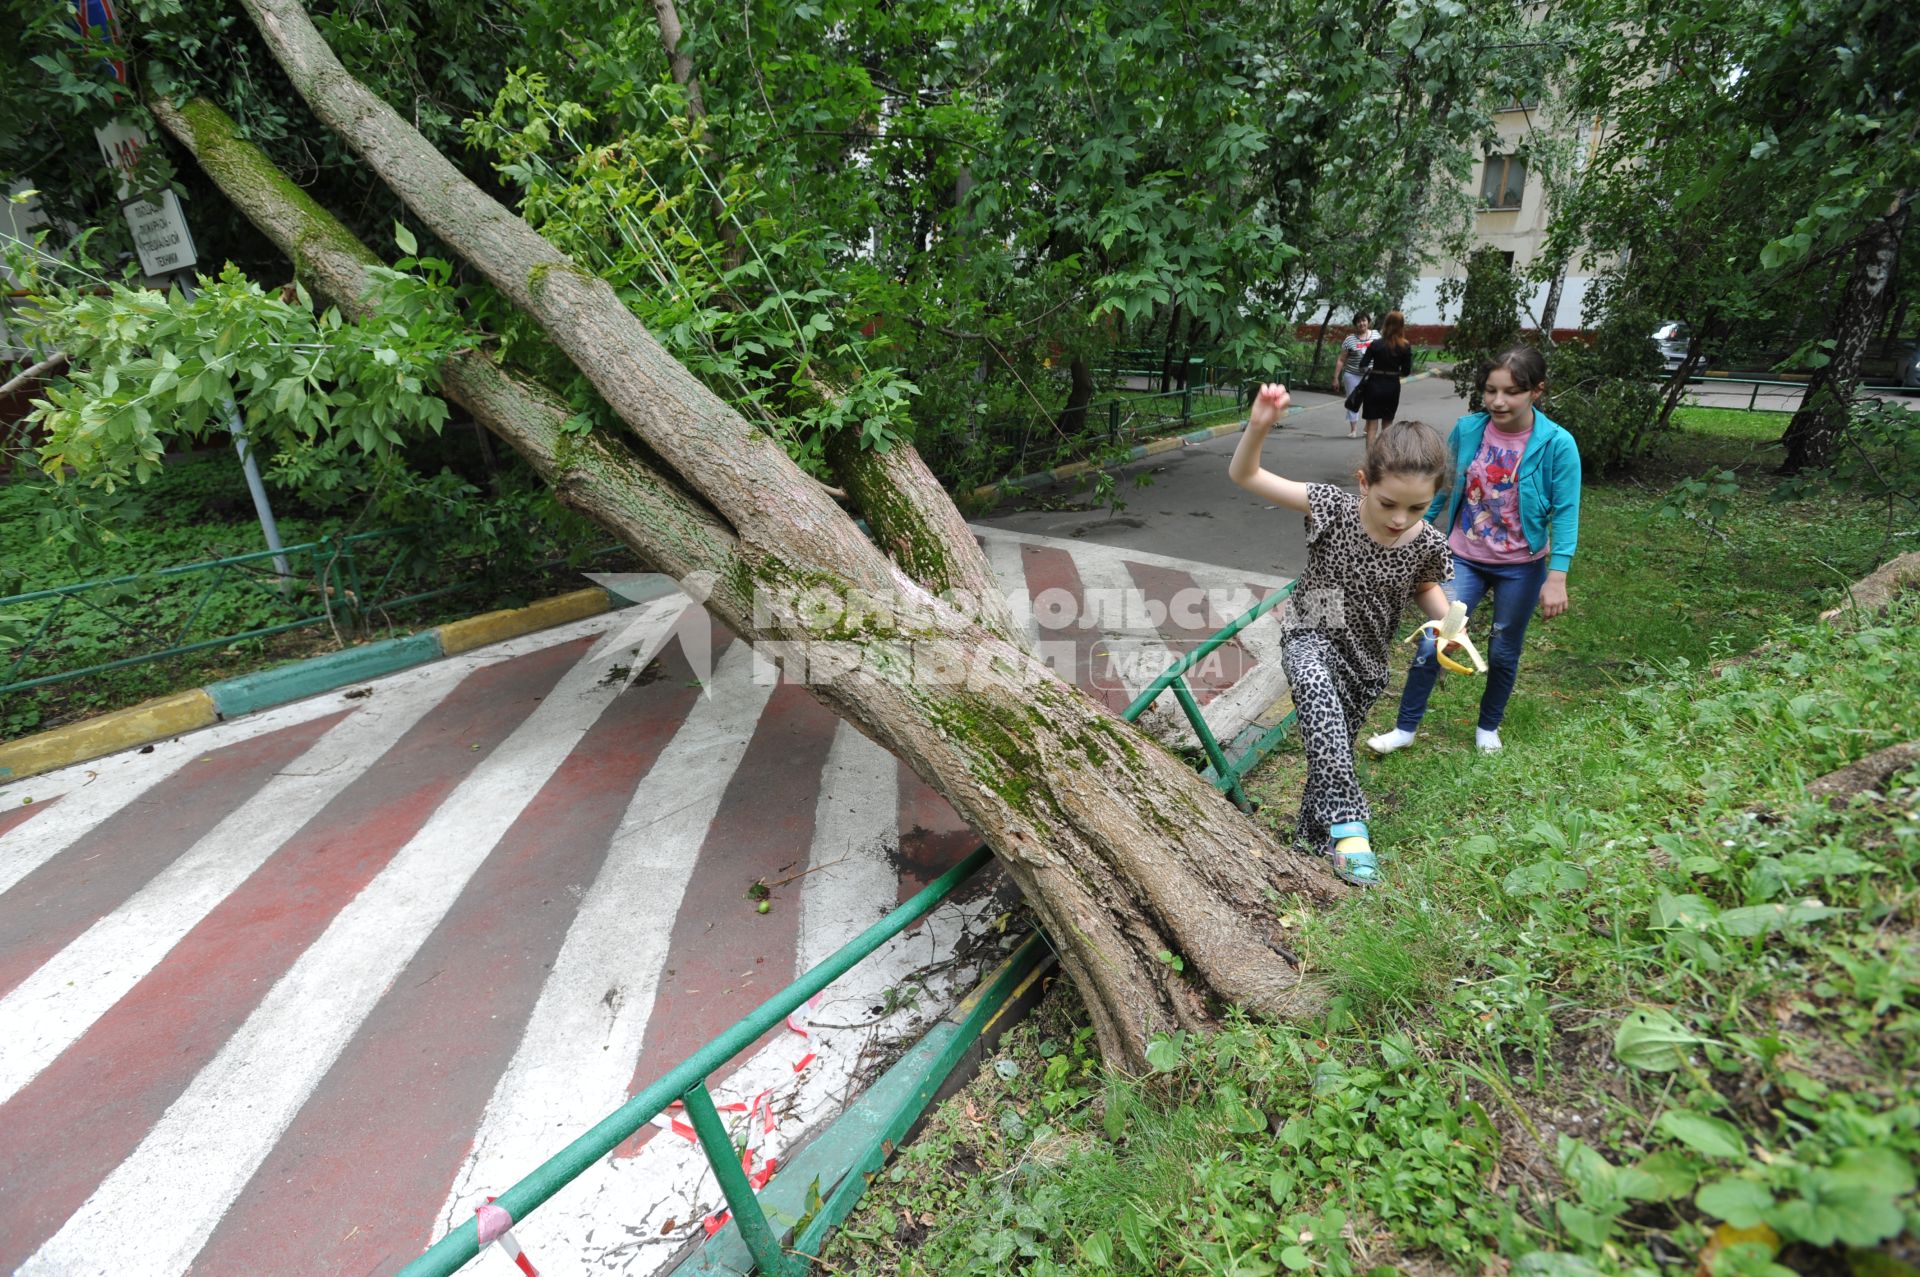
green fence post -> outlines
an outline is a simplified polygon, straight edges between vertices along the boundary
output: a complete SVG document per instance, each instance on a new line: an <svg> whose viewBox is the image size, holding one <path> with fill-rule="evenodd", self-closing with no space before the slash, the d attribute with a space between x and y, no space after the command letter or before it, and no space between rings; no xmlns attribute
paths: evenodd
<svg viewBox="0 0 1920 1277"><path fill-rule="evenodd" d="M1247 810L1250 804L1239 783L1238 775L1231 768L1184 679L1176 676L1170 686L1200 740L1206 755L1219 775L1229 780L1227 791L1230 798L1243 810Z"/></svg>
<svg viewBox="0 0 1920 1277"><path fill-rule="evenodd" d="M1108 409L1108 419L1110 442L1116 442L1120 439L1121 421L1121 402L1116 399L1109 402Z"/></svg>
<svg viewBox="0 0 1920 1277"><path fill-rule="evenodd" d="M353 549L353 537L349 536L341 539L341 557L345 575L347 595L356 632L364 634L367 629L366 623L368 612L364 605L363 585L359 576L357 562Z"/></svg>
<svg viewBox="0 0 1920 1277"><path fill-rule="evenodd" d="M1183 426L1191 423L1191 409L1192 391L1191 382L1189 381L1182 386L1181 397L1181 421Z"/></svg>
<svg viewBox="0 0 1920 1277"><path fill-rule="evenodd" d="M807 1265L786 1254L771 1229L744 1172L730 1136L716 1109L704 1080L683 1093L683 1104L748 1247L759 1273L798 1277Z"/></svg>

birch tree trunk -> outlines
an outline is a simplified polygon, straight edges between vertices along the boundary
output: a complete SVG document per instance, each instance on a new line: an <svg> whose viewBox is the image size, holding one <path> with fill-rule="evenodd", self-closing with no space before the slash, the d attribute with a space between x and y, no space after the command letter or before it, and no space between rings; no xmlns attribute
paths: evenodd
<svg viewBox="0 0 1920 1277"><path fill-rule="evenodd" d="M1787 474L1830 464L1844 436L1858 380L1861 359L1887 308L1898 253L1909 215L1908 192L1902 192L1891 211L1868 228L1859 241L1848 281L1828 330L1835 342L1828 363L1815 370L1804 397L1781 440L1788 454L1782 468Z"/></svg>
<svg viewBox="0 0 1920 1277"><path fill-rule="evenodd" d="M249 10L300 93L430 228L530 316L592 382L628 429L623 437L562 433L565 409L475 351L458 356L443 369L446 391L532 464L561 494L661 570L699 583L714 617L761 647L826 705L904 760L984 835L1031 902L1083 997L1107 1060L1137 1070L1152 1033L1209 1027L1224 1002L1274 1017L1298 1013L1313 997L1277 936L1269 891L1328 904L1346 891L1323 863L1283 849L1190 769L1046 669L1027 648L965 523L911 447L865 452L841 439L831 451L840 477L876 535L870 540L783 451L677 364L606 287L484 194L340 66L294 0L249 0ZM196 104L160 115L243 210L343 307L367 295L372 255L227 128L212 109ZM1183 972L1157 958L1164 951L1182 956Z"/></svg>

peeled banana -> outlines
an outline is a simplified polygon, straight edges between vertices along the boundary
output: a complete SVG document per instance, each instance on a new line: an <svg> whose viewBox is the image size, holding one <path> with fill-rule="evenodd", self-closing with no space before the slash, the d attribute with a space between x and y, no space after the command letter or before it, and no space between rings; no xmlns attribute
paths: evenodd
<svg viewBox="0 0 1920 1277"><path fill-rule="evenodd" d="M1407 641L1411 642L1430 631L1435 639L1435 657L1444 669L1461 674L1486 673L1486 663L1466 633L1467 623L1467 610L1463 602L1453 601L1444 620L1429 620L1415 630ZM1449 658L1446 651L1452 647L1463 648L1472 663L1471 669Z"/></svg>

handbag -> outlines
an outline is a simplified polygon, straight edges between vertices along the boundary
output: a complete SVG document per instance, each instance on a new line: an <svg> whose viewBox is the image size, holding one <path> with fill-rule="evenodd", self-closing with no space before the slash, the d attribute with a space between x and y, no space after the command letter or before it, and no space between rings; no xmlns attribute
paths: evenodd
<svg viewBox="0 0 1920 1277"><path fill-rule="evenodd" d="M1353 390L1346 398L1344 402L1345 409L1350 413L1360 411L1363 399L1364 388L1366 383L1364 374Z"/></svg>

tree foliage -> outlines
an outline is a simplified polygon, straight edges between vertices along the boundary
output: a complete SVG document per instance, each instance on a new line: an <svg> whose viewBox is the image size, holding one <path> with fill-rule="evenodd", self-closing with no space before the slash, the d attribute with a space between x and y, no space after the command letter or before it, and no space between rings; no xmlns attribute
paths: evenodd
<svg viewBox="0 0 1920 1277"><path fill-rule="evenodd" d="M1606 123L1589 172L1557 221L1553 235L1563 251L1577 242L1594 254L1627 258L1618 301L1686 322L1720 351L1759 350L1816 368L1808 412L1831 419L1832 435L1817 451L1828 457L1856 383L1860 355L1885 312L1888 280L1862 290L1861 272L1884 272L1888 252L1860 253L1869 240L1898 240L1920 180L1920 103L1910 89L1920 75L1920 13L1892 0L1711 0L1677 9L1636 0L1571 0L1554 11L1576 36L1581 53L1569 72L1573 105Z"/></svg>
<svg viewBox="0 0 1920 1277"><path fill-rule="evenodd" d="M1456 392L1468 400L1470 408L1479 410L1478 375L1484 363L1519 340L1521 280L1498 249L1482 248L1469 255L1467 273L1460 289L1461 306L1448 346L1457 359L1452 375Z"/></svg>

